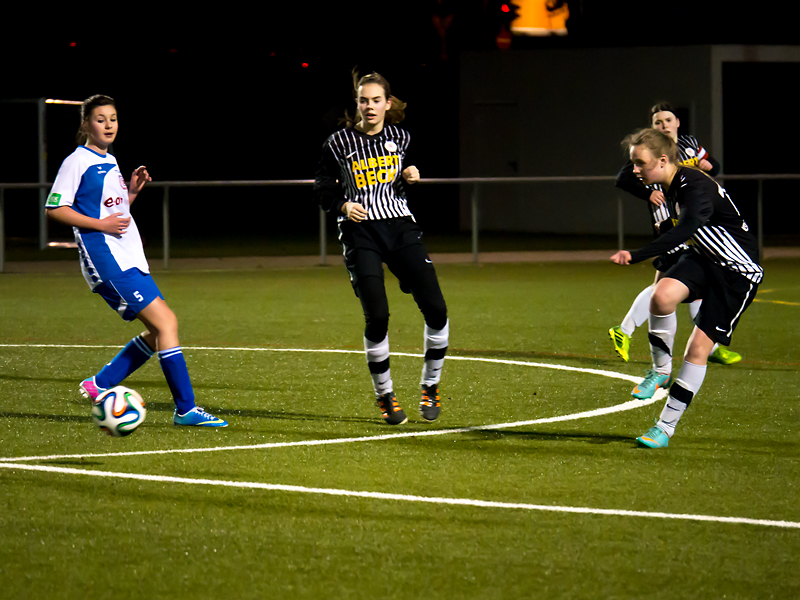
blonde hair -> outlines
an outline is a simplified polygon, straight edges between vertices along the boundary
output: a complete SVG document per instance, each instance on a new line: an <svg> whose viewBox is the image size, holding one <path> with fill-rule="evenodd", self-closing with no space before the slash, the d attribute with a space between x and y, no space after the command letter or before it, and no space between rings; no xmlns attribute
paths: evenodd
<svg viewBox="0 0 800 600"><path fill-rule="evenodd" d="M93 110L97 107L110 105L115 107L115 103L114 99L108 96L98 94L90 97L83 101L80 108L80 112L81 124L76 135L76 141L78 145L84 145L88 139L88 135L85 129L85 126L92 115Z"/></svg>
<svg viewBox="0 0 800 600"><path fill-rule="evenodd" d="M625 152L629 153L631 148L637 146L643 146L649 150L653 157L658 158L662 156L666 156L669 162L678 165L678 150L676 142L670 137L657 130L650 128L644 128L636 131L626 136L622 142L622 147Z"/></svg>
<svg viewBox="0 0 800 600"><path fill-rule="evenodd" d="M389 82L382 76L376 72L360 77L356 66L351 72L353 83L353 98L358 104L358 91L361 86L368 84L373 83L381 86L387 99L391 100L391 106L387 111L385 117L385 123L390 124L399 124L405 117L405 109L407 104L391 94L391 90ZM361 120L361 115L357 110L353 116L347 110L343 119L339 119L348 127L356 126Z"/></svg>

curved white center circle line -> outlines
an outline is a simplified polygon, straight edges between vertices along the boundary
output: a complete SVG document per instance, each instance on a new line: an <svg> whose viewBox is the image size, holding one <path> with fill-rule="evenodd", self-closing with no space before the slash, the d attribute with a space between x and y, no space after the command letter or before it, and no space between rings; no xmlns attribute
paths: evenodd
<svg viewBox="0 0 800 600"><path fill-rule="evenodd" d="M652 399L644 400L630 400L621 404L571 414L527 420L467 427L384 434L380 435L288 442L276 442L260 444L198 448L140 451L16 457L0 457L0 462L10 463L15 462L65 459L177 454L264 449L304 446L318 446L349 443L369 442L412 437L438 436L489 430L505 429L588 418L637 409L663 399L667 391L659 389ZM497 359L452 356L447 359L556 369L594 374L636 382L641 378L615 372L540 363L535 363ZM359 350L315 349L289 349L218 347L183 347L187 350L275 352L308 352L321 353L364 354ZM118 348L118 346L4 344L0 347ZM397 356L423 358L422 354L400 353L392 353Z"/></svg>

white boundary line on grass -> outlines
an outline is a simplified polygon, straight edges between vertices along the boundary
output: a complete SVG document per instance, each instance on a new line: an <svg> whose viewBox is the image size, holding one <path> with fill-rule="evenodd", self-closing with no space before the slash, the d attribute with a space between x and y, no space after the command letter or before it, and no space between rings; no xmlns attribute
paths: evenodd
<svg viewBox="0 0 800 600"><path fill-rule="evenodd" d="M800 523L796 522L732 517L607 509L580 507L557 506L489 501L461 498L433 497L348 490L250 482L200 479L113 472L34 465L10 464L0 464L0 468L5 468L75 475L79 475L167 483L175 483L288 492L411 502L489 508L510 509L596 515L650 518L751 525L792 529L800 529Z"/></svg>
<svg viewBox="0 0 800 600"><path fill-rule="evenodd" d="M667 394L660 389L654 397L646 401L633 400L614 406L553 417L472 427L345 438L237 446L96 454L82 454L0 458L0 468L168 483L176 483L288 492L460 506L598 515L665 519L750 525L791 529L800 529L800 522L670 513L514 503L458 498L432 497L275 484L186 478L36 465L21 464L16 461L123 456L177 453L188 453L319 445L364 442L410 437L419 437L501 429L587 418L635 409L658 401ZM451 356L447 359L547 368L588 373L637 382L638 377L607 371L511 360ZM186 350L204 350L345 353L362 354L356 350L187 347ZM47 345L0 344L0 347L118 348L114 346ZM393 353L400 356L419 357L423 355L406 353Z"/></svg>
<svg viewBox="0 0 800 600"><path fill-rule="evenodd" d="M215 447L85 454L14 457L0 457L0 464L24 461L112 457L247 450L304 446L316 446L349 443L368 442L411 437L422 437L521 427L531 425L574 420L633 410L661 400L666 396L666 390L658 390L655 396L648 400L631 400L621 404L572 414L528 420L468 427L385 434L380 435L291 442L277 442L249 445ZM491 363L572 371L599 375L638 383L641 378L611 371L573 367L563 365L473 357L449 356L447 360L455 360ZM329 353L350 354L363 354L362 350L316 349L285 349L233 347L184 347L185 350L228 351ZM119 348L119 346L87 345L20 344L0 344L0 347L81 348ZM421 354L394 352L395 356L422 358Z"/></svg>

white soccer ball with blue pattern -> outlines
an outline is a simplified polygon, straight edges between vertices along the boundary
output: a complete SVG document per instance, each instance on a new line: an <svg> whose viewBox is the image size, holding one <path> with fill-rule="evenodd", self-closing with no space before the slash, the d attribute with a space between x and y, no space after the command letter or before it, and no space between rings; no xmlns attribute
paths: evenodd
<svg viewBox="0 0 800 600"><path fill-rule="evenodd" d="M122 437L129 435L139 427L146 417L145 403L139 393L132 389L122 386L117 386L103 392L93 401L92 412L92 419L95 424L111 436Z"/></svg>

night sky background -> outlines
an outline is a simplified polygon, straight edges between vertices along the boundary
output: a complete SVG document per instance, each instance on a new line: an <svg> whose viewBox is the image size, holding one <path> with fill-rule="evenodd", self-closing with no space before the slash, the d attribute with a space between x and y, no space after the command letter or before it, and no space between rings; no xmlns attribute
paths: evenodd
<svg viewBox="0 0 800 600"><path fill-rule="evenodd" d="M310 3L292 2L255 5L221 4L174 9L167 5L119 9L94 4L53 10L30 8L0 43L3 56L0 112L6 134L0 162L0 182L32 182L37 180L36 106L7 100L47 97L80 100L99 92L116 98L121 130L113 149L126 177L134 167L144 163L159 181L312 179L324 139L339 127L338 120L352 105L350 70L357 65L362 73L378 70L391 82L393 93L409 104L403 126L412 132L415 162L435 164L438 171L424 170L424 177L469 176L458 172L459 55L466 51L503 52L495 47L498 14L494 0L430 0L392 3L329 2L312 10ZM800 10L791 3L766 4L734 14L729 3L668 0L645 6L635 1L609 2L570 2L569 36L561 38L515 38L510 52L540 48L621 47L693 44L798 44L800 37L794 30ZM308 188L278 191L252 188L233 191L175 191L175 201L190 209L172 221L177 232L191 223L199 232L259 227L266 231L315 230L316 210ZM47 108L48 180L53 179L62 160L72 151L79 122L77 107L53 106ZM31 219L27 211L7 201L7 235L25 235ZM432 217L442 230L458 228L453 203L444 202ZM447 56L444 60L433 17L454 15L446 38ZM289 221L269 218L289 203L294 217ZM780 99L785 111L794 103L791 99ZM425 156L436 146L436 161ZM266 219L240 217L266 214Z"/></svg>

